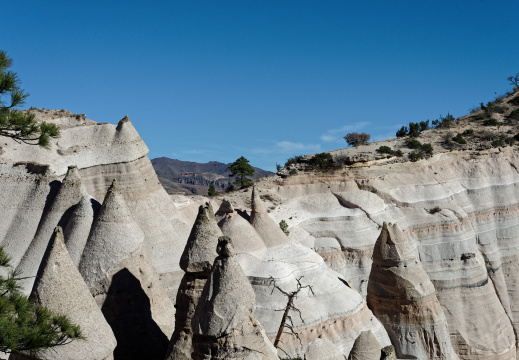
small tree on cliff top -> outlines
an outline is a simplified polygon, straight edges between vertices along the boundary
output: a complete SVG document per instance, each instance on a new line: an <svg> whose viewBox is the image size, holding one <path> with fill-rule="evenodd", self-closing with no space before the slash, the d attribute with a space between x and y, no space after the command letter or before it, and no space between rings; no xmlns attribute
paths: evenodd
<svg viewBox="0 0 519 360"><path fill-rule="evenodd" d="M20 274L10 266L10 258L0 246L0 274L6 273L6 276L0 275L0 351L8 353L27 352L31 354L37 354L39 350L67 344L76 339L84 339L79 326L71 323L66 316L52 313L49 309L38 305L19 292L20 288L17 283Z"/></svg>
<svg viewBox="0 0 519 360"><path fill-rule="evenodd" d="M16 73L9 70L12 64L12 60L5 51L0 50L0 135L12 138L17 141L46 148L50 147L50 138L54 138L59 137L59 130L56 125L43 122L40 123L35 120L35 115L28 113L15 110L15 108L24 104L29 94L19 87L20 81Z"/></svg>
<svg viewBox="0 0 519 360"><path fill-rule="evenodd" d="M370 135L366 133L362 133L352 132L353 133L348 133L344 138L348 144L348 145L356 147L357 146L367 144L370 139Z"/></svg>
<svg viewBox="0 0 519 360"><path fill-rule="evenodd" d="M249 164L249 160L242 156L240 157L227 168L231 171L230 177L236 176L237 180L233 183L237 185L241 188L245 188L250 186L253 184L253 180L247 177L253 177L255 171L253 167Z"/></svg>

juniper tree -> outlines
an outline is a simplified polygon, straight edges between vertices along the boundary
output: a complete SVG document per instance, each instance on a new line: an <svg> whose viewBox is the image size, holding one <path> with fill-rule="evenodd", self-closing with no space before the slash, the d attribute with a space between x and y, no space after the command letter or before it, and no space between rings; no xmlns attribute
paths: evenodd
<svg viewBox="0 0 519 360"><path fill-rule="evenodd" d="M7 353L27 352L31 354L37 354L40 350L66 344L76 339L83 339L80 327L74 324L64 315L55 314L47 308L36 304L21 293L17 281L21 279L20 274L10 266L10 258L0 246L0 351Z"/></svg>
<svg viewBox="0 0 519 360"><path fill-rule="evenodd" d="M59 130L56 125L43 122L37 122L34 114L17 110L15 109L24 104L29 94L20 88L20 81L16 73L10 70L12 64L12 60L5 51L0 50L0 135L12 138L17 141L46 148L50 147L50 138L54 138L59 137Z"/></svg>

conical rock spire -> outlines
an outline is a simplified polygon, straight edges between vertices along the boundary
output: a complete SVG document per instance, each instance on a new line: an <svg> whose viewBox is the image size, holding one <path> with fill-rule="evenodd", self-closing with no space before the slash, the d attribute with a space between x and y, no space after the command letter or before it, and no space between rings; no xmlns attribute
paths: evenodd
<svg viewBox="0 0 519 360"><path fill-rule="evenodd" d="M74 209L71 215L67 225L64 231L66 241L66 245L72 260L76 266L79 266L80 259L87 241L94 218L94 206L96 205L101 206L89 195L84 195Z"/></svg>
<svg viewBox="0 0 519 360"><path fill-rule="evenodd" d="M106 276L109 270L125 259L143 243L144 235L138 225L134 222L124 199L117 188L116 180L114 180L106 195L100 211L94 223L81 257L79 269L85 280L90 288Z"/></svg>
<svg viewBox="0 0 519 360"><path fill-rule="evenodd" d="M232 358L241 359L250 358L254 359L271 360L278 359L275 348L266 336L264 330L255 318L253 312L255 300L255 294L251 284L234 256L234 250L230 238L223 236L218 239L217 254L209 279L205 285L192 322L194 334L193 340L194 358L210 358L216 360L220 360Z"/></svg>
<svg viewBox="0 0 519 360"><path fill-rule="evenodd" d="M61 228L57 227L54 232L35 282L31 297L37 303L48 308L57 313L67 315L73 323L79 324L86 340L76 340L69 344L44 351L38 355L38 359L45 360L77 359L92 360L101 360L110 358L117 343L111 329L100 310L76 267L73 263L66 248Z"/></svg>
<svg viewBox="0 0 519 360"><path fill-rule="evenodd" d="M369 277L367 293L367 301L368 305L378 319L382 322L390 337L398 358L458 359L451 345L450 337L445 316L437 299L434 286L420 263L417 259L409 239L396 224L384 224L374 248L372 269Z"/></svg>
<svg viewBox="0 0 519 360"><path fill-rule="evenodd" d="M242 253L248 253L248 254L259 251L265 251L266 247L263 240L248 221L234 211L232 205L227 201L223 201L217 214L220 215L218 225L225 236L227 236L233 240L233 245L237 254Z"/></svg>
<svg viewBox="0 0 519 360"><path fill-rule="evenodd" d="M58 225L66 224L70 215L69 210L78 203L86 192L84 187L77 166L69 166L66 175L61 184L48 210L42 215L42 219L34 237L28 249L17 268L18 270L23 271L25 279L20 282L24 293L28 294L32 287L34 279L40 265L41 260L46 249L53 230Z"/></svg>
<svg viewBox="0 0 519 360"><path fill-rule="evenodd" d="M262 239L267 247L271 247L278 246L289 243L290 239L286 235L269 215L265 206L259 196L257 189L254 187L252 191L251 200L252 212L250 218L250 222Z"/></svg>
<svg viewBox="0 0 519 360"><path fill-rule="evenodd" d="M180 267L185 271L189 273L210 272L212 267L213 262L216 256L216 249L218 242L218 237L223 235L216 222L213 210L211 204L207 203L199 207L199 211L180 260Z"/></svg>

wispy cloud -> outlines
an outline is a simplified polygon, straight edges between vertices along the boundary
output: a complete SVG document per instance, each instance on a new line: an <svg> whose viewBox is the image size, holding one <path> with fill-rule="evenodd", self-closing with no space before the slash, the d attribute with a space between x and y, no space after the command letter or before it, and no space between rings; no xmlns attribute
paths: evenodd
<svg viewBox="0 0 519 360"><path fill-rule="evenodd" d="M320 144L306 144L287 141L281 141L276 143L278 150L286 153L301 152L315 152L320 150Z"/></svg>
<svg viewBox="0 0 519 360"><path fill-rule="evenodd" d="M347 133L355 131L365 131L371 123L363 121L357 123L346 125L340 128L330 129L320 136L321 141L326 142L344 142L343 138Z"/></svg>
<svg viewBox="0 0 519 360"><path fill-rule="evenodd" d="M285 141L280 141L274 142L273 146L271 146L264 148L255 148L248 150L251 152L257 154L273 154L294 155L295 153L302 154L307 154L317 152L321 149L321 144L306 144L299 142L294 142L283 140Z"/></svg>

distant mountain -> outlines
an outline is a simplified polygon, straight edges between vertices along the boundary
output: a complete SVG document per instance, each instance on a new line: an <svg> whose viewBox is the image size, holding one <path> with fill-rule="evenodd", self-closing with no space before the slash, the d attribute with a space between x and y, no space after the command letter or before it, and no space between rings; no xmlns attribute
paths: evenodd
<svg viewBox="0 0 519 360"><path fill-rule="evenodd" d="M161 157L150 160L161 183L168 193L173 194L183 193L203 195L207 195L209 184L214 182L217 192L222 193L231 181L236 180L229 176L231 172L228 170L229 164L213 161L206 163L199 163ZM256 179L274 174L272 172L254 167L255 171L254 179Z"/></svg>

